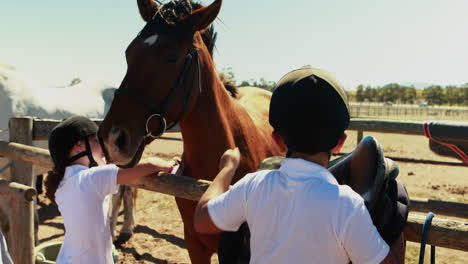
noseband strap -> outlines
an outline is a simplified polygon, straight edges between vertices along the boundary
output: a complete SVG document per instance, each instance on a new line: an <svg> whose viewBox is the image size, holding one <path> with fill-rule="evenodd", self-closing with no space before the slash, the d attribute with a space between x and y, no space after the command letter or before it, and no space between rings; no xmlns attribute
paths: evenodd
<svg viewBox="0 0 468 264"><path fill-rule="evenodd" d="M136 101L143 104L149 108L151 112L147 118L145 136L155 138L159 137L168 129L170 129L176 125L183 117L189 105L193 90L195 86L195 79L198 78L198 84L200 92L202 92L201 81L200 64L198 50L193 47L186 56L185 63L182 73L177 80L175 88L171 90L164 103L160 104L150 100L148 96L141 94L129 89L128 85L121 87L115 91L115 95L123 95L132 98ZM183 108L177 119L168 126L166 126L166 115L168 112L171 105L172 104L179 89L184 83L194 60L195 60L195 65L192 78L192 84L189 88L185 85L184 93ZM149 124L150 120L157 117L160 119L160 124L162 128L161 132L155 135L149 130Z"/></svg>

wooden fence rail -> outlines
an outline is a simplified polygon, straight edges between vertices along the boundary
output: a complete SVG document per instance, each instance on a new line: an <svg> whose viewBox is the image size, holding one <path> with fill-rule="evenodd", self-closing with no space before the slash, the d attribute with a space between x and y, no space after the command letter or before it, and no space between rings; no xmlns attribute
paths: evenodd
<svg viewBox="0 0 468 264"><path fill-rule="evenodd" d="M371 119L353 118L350 123L349 130L365 131L385 133L403 134L412 135L424 135L424 122L420 121L401 121L383 120Z"/></svg>
<svg viewBox="0 0 468 264"><path fill-rule="evenodd" d="M447 216L466 218L468 219L468 204L459 203L443 201L427 199L414 198L410 200L410 204L411 210L422 212L432 212L436 214L439 214Z"/></svg>
<svg viewBox="0 0 468 264"><path fill-rule="evenodd" d="M419 107L415 105L384 105L376 103L360 103L350 102L350 112L352 116L361 117L390 118L399 119L421 118L428 119L433 118L448 120L468 120L468 108L439 107L429 106L423 107Z"/></svg>
<svg viewBox="0 0 468 264"><path fill-rule="evenodd" d="M162 193L192 200L198 200L204 192L211 182L167 173L161 173L158 175L150 175L143 177L128 185L134 187ZM468 223L457 221L435 218L428 237L428 244L459 250L468 251ZM43 150L34 147L26 146L19 144L4 142L0 142L0 154L12 158L9 153L13 151L15 157L22 161L32 162L34 164L44 166L48 168L52 168L52 162L49 157L45 156ZM410 213L409 221L405 230L405 236L408 241L420 242L423 220L420 219L423 217ZM463 205L459 209L457 204L455 209L449 211L456 215L456 210L467 210ZM452 203L445 205L450 208L450 204L456 204ZM21 156L16 154L21 152ZM432 210L437 214L437 210Z"/></svg>
<svg viewBox="0 0 468 264"><path fill-rule="evenodd" d="M364 131L386 133L402 134L413 135L424 135L424 121L407 121L385 120L378 119L360 118L351 118L349 130ZM49 134L53 127L59 123L59 120L47 119L34 119L33 136L33 140L47 140ZM92 119L99 125L103 120L98 119Z"/></svg>
<svg viewBox="0 0 468 264"><path fill-rule="evenodd" d="M437 217L432 218L432 224L427 236L427 244L465 251L468 251L468 223L459 221L449 220ZM422 228L425 221L425 216L410 213L407 224L404 230L405 239L409 241L421 243L421 238Z"/></svg>
<svg viewBox="0 0 468 264"><path fill-rule="evenodd" d="M0 195L5 195L13 199L14 199L27 202L31 202L36 194L37 196L37 192L34 188L19 183L13 182L8 181L3 179L0 179Z"/></svg>
<svg viewBox="0 0 468 264"><path fill-rule="evenodd" d="M348 130L353 130L357 131L357 145L362 140L364 131L368 132L389 133L394 134L417 135L425 136L424 127L424 121L406 121L384 120L361 118L352 118ZM33 140L47 140L49 133L53 127L59 123L59 120L46 119L35 119L33 131ZM438 164L454 166L461 166L465 164L458 162L445 162L429 160L408 159L399 157L395 159L405 162L410 162L432 164ZM451 121L455 124L447 123L446 127L456 131L462 127L468 127L468 122L459 122ZM162 137L162 139L169 140L182 140L181 138L167 137ZM102 121L97 119L93 120L99 125Z"/></svg>
<svg viewBox="0 0 468 264"><path fill-rule="evenodd" d="M8 153L7 157L13 160L18 160L29 163L33 163L34 165L46 168L52 168L53 164L48 150L27 145L11 142L0 141L0 153Z"/></svg>

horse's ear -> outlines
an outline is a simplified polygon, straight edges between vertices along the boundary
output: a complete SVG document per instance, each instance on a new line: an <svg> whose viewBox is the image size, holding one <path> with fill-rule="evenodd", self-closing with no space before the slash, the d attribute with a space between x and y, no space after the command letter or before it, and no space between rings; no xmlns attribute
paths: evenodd
<svg viewBox="0 0 468 264"><path fill-rule="evenodd" d="M188 21L192 27L193 31L199 31L208 28L217 16L220 10L222 2L222 0L216 0L216 1L211 4L211 5L204 7L201 8L195 11L189 16Z"/></svg>
<svg viewBox="0 0 468 264"><path fill-rule="evenodd" d="M152 0L137 0L137 4L139 9L139 11L143 20L147 22L151 20L158 9L158 5Z"/></svg>

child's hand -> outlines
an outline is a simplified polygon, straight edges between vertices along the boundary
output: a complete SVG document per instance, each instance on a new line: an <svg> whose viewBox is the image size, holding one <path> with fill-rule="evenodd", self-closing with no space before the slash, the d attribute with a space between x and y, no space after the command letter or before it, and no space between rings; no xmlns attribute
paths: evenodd
<svg viewBox="0 0 468 264"><path fill-rule="evenodd" d="M221 170L224 168L229 168L235 170L236 170L239 165L240 159L240 153L238 148L234 148L236 149L229 149L221 156L219 164L219 169Z"/></svg>
<svg viewBox="0 0 468 264"><path fill-rule="evenodd" d="M172 168L176 163L174 160L167 161L156 157L149 157L144 161L154 167L154 169L155 171L170 172Z"/></svg>
<svg viewBox="0 0 468 264"><path fill-rule="evenodd" d="M185 168L185 163L183 163L181 157L176 156L171 159L175 162L175 164L172 168L170 173L181 176L182 175Z"/></svg>

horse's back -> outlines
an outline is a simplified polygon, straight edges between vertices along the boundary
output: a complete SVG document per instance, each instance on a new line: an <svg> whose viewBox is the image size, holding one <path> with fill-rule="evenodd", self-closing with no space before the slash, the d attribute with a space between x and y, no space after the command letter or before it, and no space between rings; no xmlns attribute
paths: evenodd
<svg viewBox="0 0 468 264"><path fill-rule="evenodd" d="M268 125L269 107L272 93L270 91L256 87L238 87L237 99L240 105L244 107L258 128L259 127L263 127L266 122Z"/></svg>
<svg viewBox="0 0 468 264"><path fill-rule="evenodd" d="M286 154L281 151L282 147L278 145L278 142L274 141L272 136L273 128L269 123L269 107L272 94L270 91L256 87L243 87L238 88L237 99L238 103L245 109L255 126L255 132L250 130L251 134L245 136L255 143L250 142L250 149L254 151L251 153L253 162L246 172L249 173L255 170L261 161L267 157L272 156L283 156ZM258 137L252 136L257 133ZM263 144L258 144L259 142L263 142Z"/></svg>

